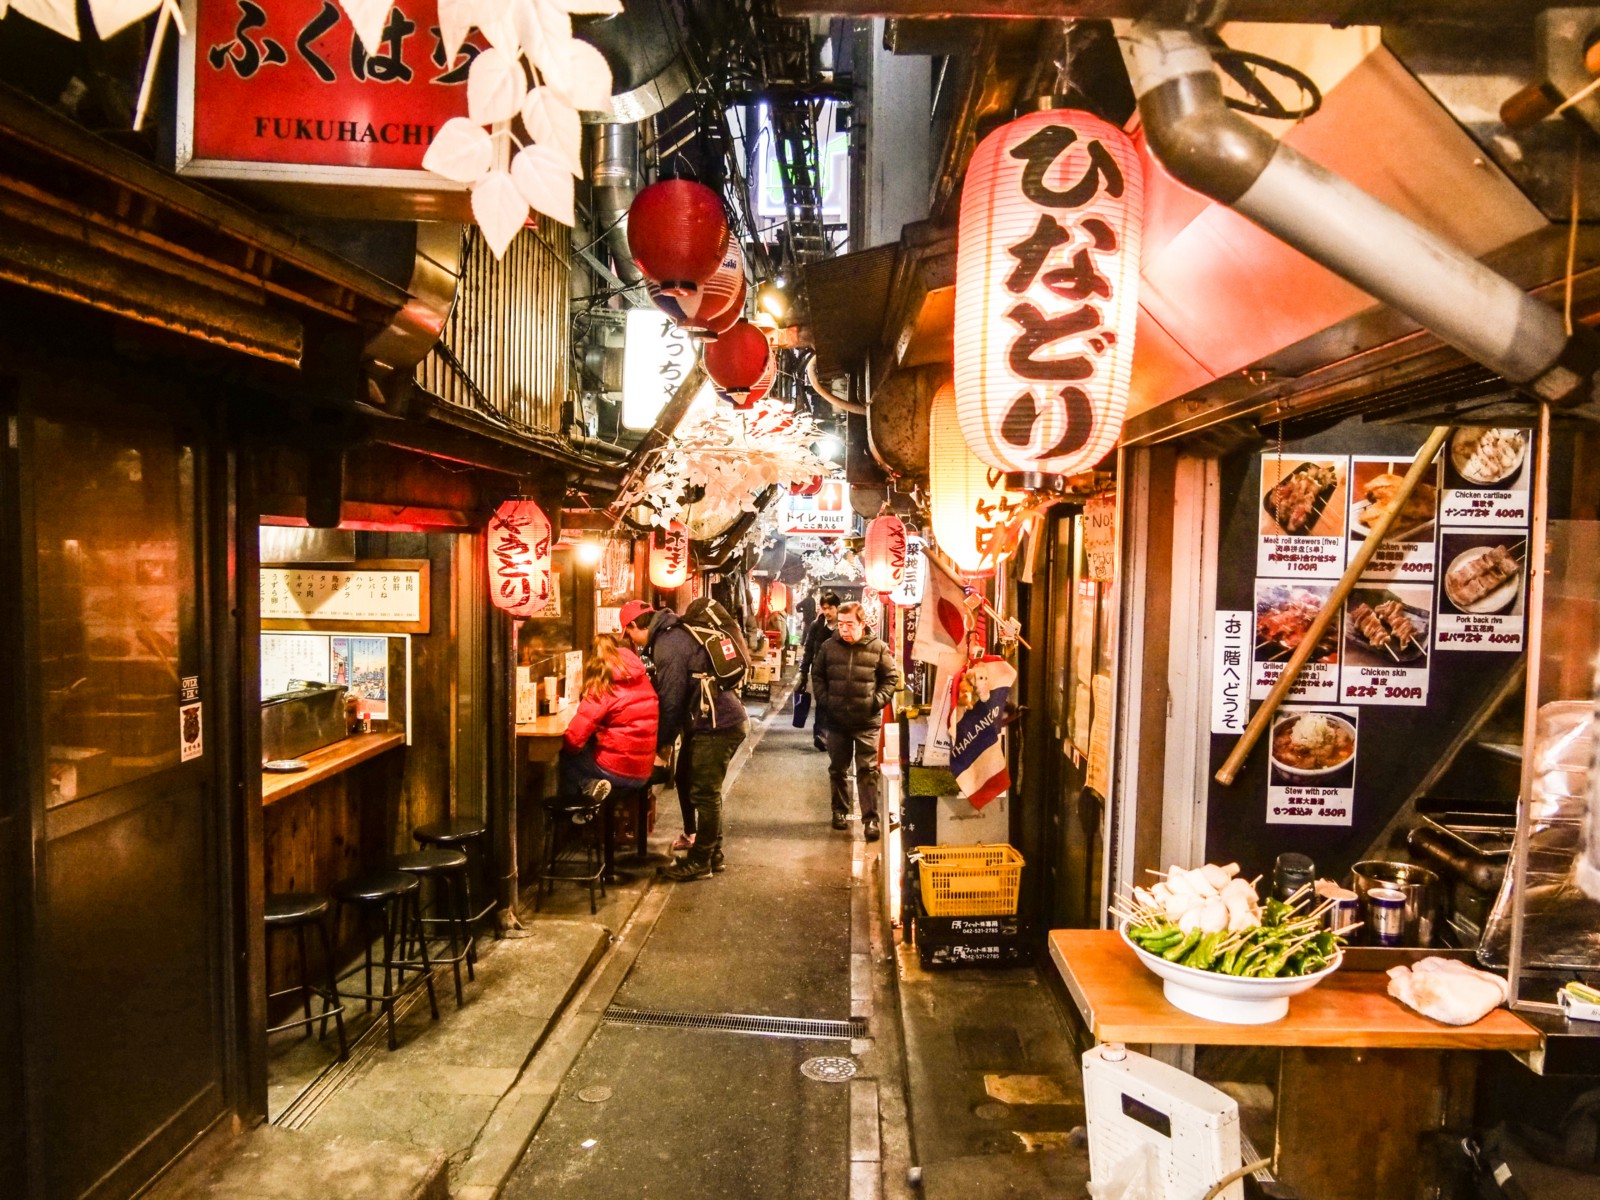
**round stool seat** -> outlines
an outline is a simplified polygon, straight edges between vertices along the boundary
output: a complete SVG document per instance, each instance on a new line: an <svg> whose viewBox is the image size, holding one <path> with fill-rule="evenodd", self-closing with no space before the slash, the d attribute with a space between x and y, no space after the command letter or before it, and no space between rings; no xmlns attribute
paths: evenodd
<svg viewBox="0 0 1600 1200"><path fill-rule="evenodd" d="M265 903L264 916L265 924L270 928L286 928L321 920L327 913L330 907L328 899L324 895L308 893L287 893L267 896Z"/></svg>
<svg viewBox="0 0 1600 1200"><path fill-rule="evenodd" d="M425 845L436 845L448 847L457 847L461 844L485 837L487 833L487 826L481 820L457 819L432 823L415 828L412 833L415 840Z"/></svg>
<svg viewBox="0 0 1600 1200"><path fill-rule="evenodd" d="M421 875L467 868L469 861L465 853L458 849L425 849L398 856L393 859L391 865L397 871Z"/></svg>
<svg viewBox="0 0 1600 1200"><path fill-rule="evenodd" d="M335 885L334 894L339 900L349 903L378 903L396 899L418 890L421 884L415 875L396 870L379 869L360 873Z"/></svg>

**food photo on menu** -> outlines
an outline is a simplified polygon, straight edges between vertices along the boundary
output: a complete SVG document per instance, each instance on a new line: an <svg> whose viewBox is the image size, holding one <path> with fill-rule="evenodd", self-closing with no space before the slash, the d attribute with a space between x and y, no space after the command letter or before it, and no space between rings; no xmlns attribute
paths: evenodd
<svg viewBox="0 0 1600 1200"><path fill-rule="evenodd" d="M1518 614L1522 612L1524 579L1528 540L1526 534L1515 530L1449 533L1443 534L1441 561L1443 572L1440 599L1440 612L1480 616Z"/></svg>
<svg viewBox="0 0 1600 1200"><path fill-rule="evenodd" d="M1359 541L1367 538L1383 516L1399 504L1399 494L1410 463L1406 461L1357 460L1352 464L1350 485L1352 497L1351 539ZM1436 472L1433 477L1421 479L1399 510L1399 514L1390 528L1387 540L1391 542L1430 542L1434 539L1439 490Z"/></svg>
<svg viewBox="0 0 1600 1200"><path fill-rule="evenodd" d="M1331 592L1330 586L1258 583L1256 605L1256 638L1254 662L1286 662L1300 646ZM1320 639L1309 661L1315 663L1338 663L1338 634L1336 622L1331 622Z"/></svg>
<svg viewBox="0 0 1600 1200"><path fill-rule="evenodd" d="M1345 613L1346 633L1344 649L1345 663L1352 666L1426 665L1431 621L1431 589L1398 585L1393 588L1365 587L1354 589L1348 599Z"/></svg>
<svg viewBox="0 0 1600 1200"><path fill-rule="evenodd" d="M1344 514L1344 474L1342 461L1324 460L1276 459L1269 455L1263 462L1262 534L1272 536L1338 536L1343 534Z"/></svg>
<svg viewBox="0 0 1600 1200"><path fill-rule="evenodd" d="M1516 487L1524 470L1529 442L1529 431L1520 429L1464 427L1455 431L1449 443L1447 484L1452 487L1481 488L1509 491Z"/></svg>
<svg viewBox="0 0 1600 1200"><path fill-rule="evenodd" d="M1314 709L1285 710L1273 722L1269 753L1272 785L1283 787L1347 788L1353 786L1357 733L1354 719L1338 712Z"/></svg>

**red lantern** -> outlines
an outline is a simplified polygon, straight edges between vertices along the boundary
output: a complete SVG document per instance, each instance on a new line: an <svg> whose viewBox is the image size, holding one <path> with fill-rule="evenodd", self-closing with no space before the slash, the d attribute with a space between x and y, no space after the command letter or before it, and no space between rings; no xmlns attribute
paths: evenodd
<svg viewBox="0 0 1600 1200"><path fill-rule="evenodd" d="M1083 111L1057 110L1029 114L1000 128L981 141L971 159L963 188L958 234L954 344L955 390L962 434L976 456L1001 471L1071 474L1093 467L1119 438L1130 382L1135 330L1142 205L1142 167L1132 141L1119 129Z"/></svg>
<svg viewBox="0 0 1600 1200"><path fill-rule="evenodd" d="M863 559L866 586L875 592L884 593L895 591L903 582L906 565L906 532L904 524L896 516L884 515L869 522L866 531Z"/></svg>
<svg viewBox="0 0 1600 1200"><path fill-rule="evenodd" d="M803 483L790 483L789 488L790 494L798 496L815 496L821 491L823 484L823 476L813 476L809 482Z"/></svg>
<svg viewBox="0 0 1600 1200"><path fill-rule="evenodd" d="M743 317L747 293L747 283L741 274L735 297L725 310L706 319L706 336L714 339L726 332Z"/></svg>
<svg viewBox="0 0 1600 1200"><path fill-rule="evenodd" d="M695 291L687 295L668 295L652 280L646 285L653 302L681 328L690 332L701 333L710 332L717 323L723 328L728 327L741 314L746 290L743 256L737 242L730 240L718 268Z"/></svg>
<svg viewBox="0 0 1600 1200"><path fill-rule="evenodd" d="M767 368L756 382L742 398L730 393L720 393L734 408L741 410L751 410L756 408L759 402L768 396L777 376L777 362L776 355L772 353L769 357Z"/></svg>
<svg viewBox="0 0 1600 1200"><path fill-rule="evenodd" d="M704 366L713 383L722 391L741 397L754 387L767 369L773 354L765 335L753 325L741 319L714 341L707 343L704 352Z"/></svg>
<svg viewBox="0 0 1600 1200"><path fill-rule="evenodd" d="M705 185L687 180L664 180L643 188L635 197L628 214L628 242L636 264L645 275L657 282L667 296L691 295L718 270L728 246L729 231L720 195Z"/></svg>
<svg viewBox="0 0 1600 1200"><path fill-rule="evenodd" d="M663 590L674 590L686 583L689 560L689 539L687 527L680 521L674 520L666 532L658 531L652 535L649 559L649 575L652 585Z"/></svg>
<svg viewBox="0 0 1600 1200"><path fill-rule="evenodd" d="M789 597L787 585L781 581L774 581L768 588L768 608L771 613L783 613L787 610Z"/></svg>
<svg viewBox="0 0 1600 1200"><path fill-rule="evenodd" d="M552 595L551 556L551 523L533 500L513 500L500 504L487 526L489 587L493 603L513 616L524 617L535 615L547 607Z"/></svg>

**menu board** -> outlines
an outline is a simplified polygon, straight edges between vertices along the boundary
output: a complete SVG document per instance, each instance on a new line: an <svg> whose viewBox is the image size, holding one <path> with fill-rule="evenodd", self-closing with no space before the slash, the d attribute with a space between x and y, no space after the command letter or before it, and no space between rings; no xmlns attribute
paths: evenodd
<svg viewBox="0 0 1600 1200"><path fill-rule="evenodd" d="M1440 651L1520 652L1523 647L1526 566L1531 513L1529 452L1532 430L1501 428L1460 428L1452 436L1444 456L1446 483L1441 515L1440 563L1435 647Z"/></svg>
<svg viewBox="0 0 1600 1200"><path fill-rule="evenodd" d="M301 630L338 628L366 632L428 632L430 561L406 560L367 560L359 563L262 565L259 574L261 626L266 630Z"/></svg>

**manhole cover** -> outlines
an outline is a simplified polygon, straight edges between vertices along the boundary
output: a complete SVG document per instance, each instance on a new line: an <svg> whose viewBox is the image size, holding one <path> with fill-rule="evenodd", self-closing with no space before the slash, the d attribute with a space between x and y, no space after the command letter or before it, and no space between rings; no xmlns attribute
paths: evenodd
<svg viewBox="0 0 1600 1200"><path fill-rule="evenodd" d="M826 1082L843 1082L853 1077L859 1068L855 1060L847 1057L830 1056L821 1056L805 1060L801 1065L801 1073L810 1079Z"/></svg>
<svg viewBox="0 0 1600 1200"><path fill-rule="evenodd" d="M583 1088L577 1092L577 1098L583 1102L592 1103L598 1103L606 1101L612 1098L613 1090L605 1086L596 1085Z"/></svg>
<svg viewBox="0 0 1600 1200"><path fill-rule="evenodd" d="M976 1106L973 1111L975 1116L982 1120L991 1121L1005 1120L1010 1114L1010 1107L1004 1103L994 1102L985 1102Z"/></svg>

